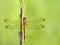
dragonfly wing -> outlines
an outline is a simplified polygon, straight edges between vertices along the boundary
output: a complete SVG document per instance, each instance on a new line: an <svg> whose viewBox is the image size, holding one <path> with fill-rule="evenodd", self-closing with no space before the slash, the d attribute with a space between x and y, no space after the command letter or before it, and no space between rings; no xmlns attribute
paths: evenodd
<svg viewBox="0 0 60 45"><path fill-rule="evenodd" d="M41 19L30 20L32 21L27 21L27 25L32 26L38 26L43 22L46 20L43 18L39 18Z"/></svg>
<svg viewBox="0 0 60 45"><path fill-rule="evenodd" d="M26 26L31 27L38 27L36 26L40 27L44 27L44 25L40 24L46 20L43 18L38 18L40 19L29 20L31 21L27 20ZM17 26L19 30L20 26L20 20L12 20L7 18L7 19L4 20L5 23L6 21L6 28L13 28L11 27L17 28Z"/></svg>
<svg viewBox="0 0 60 45"><path fill-rule="evenodd" d="M12 20L7 18L7 19L4 20L6 26L4 27L7 29L20 29L20 23L19 22L21 21L17 20Z"/></svg>
<svg viewBox="0 0 60 45"><path fill-rule="evenodd" d="M19 20L12 20L8 18L3 21L7 24L21 24L19 22L21 21Z"/></svg>
<svg viewBox="0 0 60 45"><path fill-rule="evenodd" d="M26 26L27 29L38 29L36 30L40 29L43 29L45 27L43 23L45 20L44 18L41 18L32 20L29 21L28 19Z"/></svg>

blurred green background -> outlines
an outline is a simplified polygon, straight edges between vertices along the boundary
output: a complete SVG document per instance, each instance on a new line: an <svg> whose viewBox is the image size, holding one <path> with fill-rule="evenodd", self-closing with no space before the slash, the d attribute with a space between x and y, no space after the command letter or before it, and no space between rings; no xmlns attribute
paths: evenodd
<svg viewBox="0 0 60 45"><path fill-rule="evenodd" d="M25 45L60 45L60 0L25 0L24 4L25 3L24 7L25 5L25 15L27 19L26 32L26 36ZM0 0L0 45L20 45L19 33L20 29L19 30L20 26L19 24L21 23L19 21L20 17L19 19L20 9L20 4L19 0ZM45 21L41 21L44 19L45 19ZM44 29L43 27L44 25Z"/></svg>

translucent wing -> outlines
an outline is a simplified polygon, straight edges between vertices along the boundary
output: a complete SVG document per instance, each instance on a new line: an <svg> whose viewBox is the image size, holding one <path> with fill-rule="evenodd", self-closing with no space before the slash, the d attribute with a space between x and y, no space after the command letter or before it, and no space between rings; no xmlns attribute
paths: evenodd
<svg viewBox="0 0 60 45"><path fill-rule="evenodd" d="M37 26L44 27L44 25L42 23L46 20L43 18L38 18L40 19L28 20L26 22L26 26L29 27L36 27ZM7 18L7 19L4 20L4 22L5 22L7 27L13 27L18 28L16 27L20 28L20 20L12 20ZM22 25L23 25L23 24L22 23Z"/></svg>
<svg viewBox="0 0 60 45"><path fill-rule="evenodd" d="M43 22L46 20L43 18L38 18L40 19L36 19L28 21L27 20L27 25L30 26L38 26Z"/></svg>

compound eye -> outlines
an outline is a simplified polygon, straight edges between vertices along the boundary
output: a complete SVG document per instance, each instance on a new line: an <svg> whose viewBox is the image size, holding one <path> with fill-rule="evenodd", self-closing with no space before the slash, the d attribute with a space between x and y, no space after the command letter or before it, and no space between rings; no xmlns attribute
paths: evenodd
<svg viewBox="0 0 60 45"><path fill-rule="evenodd" d="M26 25L26 18L24 16L23 21L23 25Z"/></svg>

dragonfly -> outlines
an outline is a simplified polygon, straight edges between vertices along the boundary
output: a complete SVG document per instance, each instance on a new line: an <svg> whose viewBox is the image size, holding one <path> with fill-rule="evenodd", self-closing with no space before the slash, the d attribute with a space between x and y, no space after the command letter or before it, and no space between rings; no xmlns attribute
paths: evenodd
<svg viewBox="0 0 60 45"><path fill-rule="evenodd" d="M43 28L44 28L44 25L42 24L45 20L45 18L37 18L39 19L27 20L26 21L26 27L34 27L39 26ZM14 20L7 18L8 19L4 19L4 21L6 24L5 28L6 27L8 29L12 29L13 27L17 28L15 26L19 27L20 25L20 20L18 19L19 20ZM22 23L22 25L23 25L23 24Z"/></svg>
<svg viewBox="0 0 60 45"><path fill-rule="evenodd" d="M24 40L25 38L25 30L26 32L25 28L28 27L26 28L31 27L33 28L34 27L44 28L45 26L44 27L43 22L46 20L43 18L37 18L39 19L30 20L26 20L24 28L23 27L24 33ZM12 20L8 18L3 21L7 24L6 25L5 28L8 29L16 29L14 30L18 29L19 31L20 27L20 20ZM24 24L25 23L21 24L24 25Z"/></svg>

